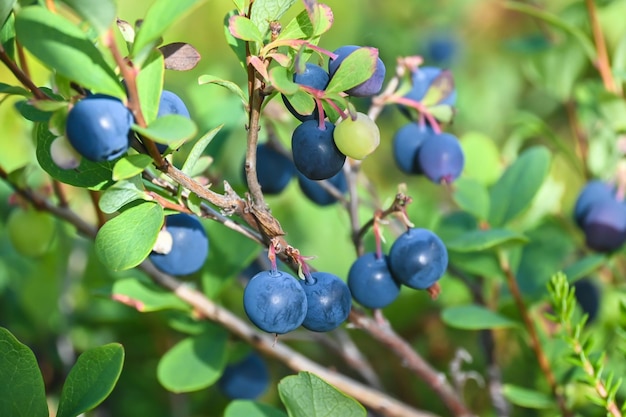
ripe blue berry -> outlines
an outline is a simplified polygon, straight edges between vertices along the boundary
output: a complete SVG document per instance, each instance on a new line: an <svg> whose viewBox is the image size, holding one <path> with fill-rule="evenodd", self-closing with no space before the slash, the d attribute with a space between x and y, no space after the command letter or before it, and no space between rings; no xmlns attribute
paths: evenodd
<svg viewBox="0 0 626 417"><path fill-rule="evenodd" d="M349 271L347 282L353 298L360 304L368 308L383 308L389 305L398 297L400 290L400 283L394 279L390 272L386 255L378 259L375 253L366 253L358 258L352 265Z"/></svg>
<svg viewBox="0 0 626 417"><path fill-rule="evenodd" d="M425 176L435 183L452 183L461 173L464 166L464 153L458 140L454 135L447 133L442 133L438 135L432 135L426 138L422 144L416 156L420 169Z"/></svg>
<svg viewBox="0 0 626 417"><path fill-rule="evenodd" d="M84 157L94 162L109 161L119 158L127 152L129 146L128 133L133 122L132 114L118 98L97 94L87 97L76 103L68 113L66 125L66 135L69 141L76 151Z"/></svg>
<svg viewBox="0 0 626 417"><path fill-rule="evenodd" d="M223 393L231 399L246 399L253 400L261 396L269 388L270 377L268 369L262 358L257 353L252 352L241 361L227 366L224 371L218 382L218 386Z"/></svg>
<svg viewBox="0 0 626 417"><path fill-rule="evenodd" d="M339 172L343 166L346 157L336 147L333 137L334 125L329 122L325 122L325 127L323 130L319 128L317 120L309 120L300 124L294 131L292 135L292 150L294 163L298 171L310 179L315 180L321 180L330 178Z"/></svg>
<svg viewBox="0 0 626 417"><path fill-rule="evenodd" d="M586 217L593 206L605 200L614 199L614 192L612 186L600 180L592 180L585 185L581 191L576 201L574 211L574 217L577 224L581 227L583 224Z"/></svg>
<svg viewBox="0 0 626 417"><path fill-rule="evenodd" d="M304 175L300 174L298 176L298 183L304 195L317 205L324 206L330 205L337 202L337 198L316 181L308 179ZM331 184L342 194L347 193L347 181L343 169L327 180Z"/></svg>
<svg viewBox="0 0 626 417"><path fill-rule="evenodd" d="M253 277L244 290L243 305L248 318L260 329L269 333L283 334L292 331L301 325L307 313L307 297L298 279L282 271L262 271Z"/></svg>
<svg viewBox="0 0 626 417"><path fill-rule="evenodd" d="M426 58L436 64L446 64L453 60L456 54L457 54L458 44L454 38L447 34L440 34L431 37L426 43L425 54Z"/></svg>
<svg viewBox="0 0 626 417"><path fill-rule="evenodd" d="M292 161L286 156L267 144L259 144L257 147L257 165L256 163L257 178L264 194L275 195L281 193L286 187L295 174L295 168ZM243 178L245 182L245 159L242 165Z"/></svg>
<svg viewBox="0 0 626 417"><path fill-rule="evenodd" d="M430 230L418 228L412 228L397 238L389 251L389 264L393 277L408 287L416 289L426 289L430 287L441 278L447 268L448 260L447 249L439 237Z"/></svg>
<svg viewBox="0 0 626 417"><path fill-rule="evenodd" d="M322 272L313 272L311 275L311 281L301 281L301 284L306 294L307 302L307 309L306 316L302 324L306 328L312 331L321 332L325 332L334 329L343 323L348 317L351 307L351 295L348 286L339 278L333 274Z"/></svg>
<svg viewBox="0 0 626 417"><path fill-rule="evenodd" d="M613 199L606 199L594 204L585 217L583 223L583 229L586 239L587 246L592 249L599 252L609 253L618 250L626 241L626 207L623 203Z"/></svg>
<svg viewBox="0 0 626 417"><path fill-rule="evenodd" d="M153 264L160 270L168 274L175 275L187 275L198 271L203 265L208 255L209 243L206 233L200 221L194 216L182 213L165 217L165 230L170 233L172 240L171 250L166 254L157 253L153 251L149 256Z"/></svg>
<svg viewBox="0 0 626 417"><path fill-rule="evenodd" d="M417 160L417 154L425 139L435 134L431 127L426 124L422 125L411 121L399 129L394 136L393 141L393 153L396 164L400 170L407 174L422 174L421 169Z"/></svg>
<svg viewBox="0 0 626 417"><path fill-rule="evenodd" d="M385 65L379 57L376 63L376 68L374 73L369 79L358 85L345 91L348 95L356 97L367 97L372 96L380 92L384 81L386 70ZM361 47L352 45L347 45L341 47L334 51L338 58L329 60L329 71L331 79L345 58Z"/></svg>
<svg viewBox="0 0 626 417"><path fill-rule="evenodd" d="M310 87L319 90L325 90L329 82L330 78L328 72L318 65L310 63L306 63L304 72L299 73L295 73L293 77L293 81L298 84ZM317 119L318 112L316 108L312 114L304 115L297 112L290 103L288 99L283 94L282 98L285 105L291 114L295 116L298 120L303 121Z"/></svg>

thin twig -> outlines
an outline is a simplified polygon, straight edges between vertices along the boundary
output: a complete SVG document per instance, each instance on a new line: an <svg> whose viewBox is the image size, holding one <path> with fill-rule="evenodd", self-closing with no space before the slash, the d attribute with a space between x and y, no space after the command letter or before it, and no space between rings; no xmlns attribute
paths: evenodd
<svg viewBox="0 0 626 417"><path fill-rule="evenodd" d="M0 59L11 72L33 95L33 96L39 100L50 100L50 98L40 90L26 74L17 65L8 55L2 45L0 45Z"/></svg>
<svg viewBox="0 0 626 417"><path fill-rule="evenodd" d="M618 95L622 95L622 91L621 84L616 83L612 73L610 61L604 36L601 25L598 18L596 9L595 0L585 0L585 3L592 29L597 57L595 64L601 76L604 86L607 91Z"/></svg>

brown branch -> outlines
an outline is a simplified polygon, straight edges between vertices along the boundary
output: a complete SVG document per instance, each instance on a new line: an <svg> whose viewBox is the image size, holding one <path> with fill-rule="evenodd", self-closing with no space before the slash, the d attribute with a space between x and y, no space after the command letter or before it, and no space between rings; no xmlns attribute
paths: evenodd
<svg viewBox="0 0 626 417"><path fill-rule="evenodd" d="M0 59L11 72L33 95L36 99L41 100L50 100L50 98L39 89L21 68L19 68L15 62L9 57L2 45L0 45Z"/></svg>
<svg viewBox="0 0 626 417"><path fill-rule="evenodd" d="M93 190L89 190L89 195L97 218L98 224L98 228L102 227L105 223L106 223L107 219L104 213L100 210L99 205L100 196L98 192Z"/></svg>
<svg viewBox="0 0 626 417"><path fill-rule="evenodd" d="M596 48L597 60L595 64L599 72L606 90L617 95L622 95L622 90L621 85L615 82L612 72L606 44L602 28L597 15L595 0L585 0L585 3L593 33L594 41Z"/></svg>
<svg viewBox="0 0 626 417"><path fill-rule="evenodd" d="M249 73L252 78L251 83L248 129L245 168L247 184L255 205L259 208L264 209L266 207L262 190L257 178L257 160L256 156L258 137L260 126L259 122L263 98L262 93L262 83L253 67L249 64L252 69Z"/></svg>

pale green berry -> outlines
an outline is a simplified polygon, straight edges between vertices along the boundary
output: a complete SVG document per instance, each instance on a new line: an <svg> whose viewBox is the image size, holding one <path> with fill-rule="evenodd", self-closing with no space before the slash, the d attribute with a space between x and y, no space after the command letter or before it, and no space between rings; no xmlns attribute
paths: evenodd
<svg viewBox="0 0 626 417"><path fill-rule="evenodd" d="M349 157L360 161L370 154L379 146L380 140L380 132L378 127L374 121L366 114L358 112L356 119L347 118L338 123L335 128L333 135L335 143L340 152Z"/></svg>

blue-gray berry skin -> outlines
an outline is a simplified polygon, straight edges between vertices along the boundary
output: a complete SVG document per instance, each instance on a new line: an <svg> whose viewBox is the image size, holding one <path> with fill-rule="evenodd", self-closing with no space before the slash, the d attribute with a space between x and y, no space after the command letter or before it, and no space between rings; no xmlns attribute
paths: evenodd
<svg viewBox="0 0 626 417"><path fill-rule="evenodd" d="M309 120L302 123L293 131L291 143L294 163L298 171L308 178L314 180L321 180L330 178L339 172L342 168L346 157L336 147L333 137L334 125L329 122L324 122L325 129L320 129L316 120Z"/></svg>
<svg viewBox="0 0 626 417"><path fill-rule="evenodd" d="M393 278L389 269L387 257L383 255L379 259L375 253L370 252L359 257L352 265L349 271L347 283L353 298L360 304L365 307L374 309L383 308L387 306L397 299L400 291L400 283Z"/></svg>
<svg viewBox="0 0 626 417"><path fill-rule="evenodd" d="M158 112L156 117L161 117L166 115L175 114L190 118L190 114L187 107L183 101L179 96L172 92L168 90L163 90L160 98ZM162 153L167 150L168 146L164 144L156 143L157 149Z"/></svg>
<svg viewBox="0 0 626 417"><path fill-rule="evenodd" d="M127 152L129 145L128 134L133 121L132 114L120 100L114 97L98 94L87 97L75 104L69 112L66 123L66 135L70 143L78 153L89 160L97 162L116 160Z"/></svg>
<svg viewBox="0 0 626 417"><path fill-rule="evenodd" d="M324 272L313 272L311 283L302 279L301 284L306 294L307 302L307 313L302 325L309 330L319 332L324 332L332 330L341 325L347 318L350 312L351 306L351 295L348 286L339 278L332 274Z"/></svg>
<svg viewBox="0 0 626 417"><path fill-rule="evenodd" d="M345 91L348 95L356 97L370 97L380 92L385 78L386 70L384 63L380 58L377 58L376 69L370 78L362 83L352 88ZM334 51L338 58L329 60L329 72L332 80L332 77L346 57L361 47L353 45L347 45L341 47Z"/></svg>
<svg viewBox="0 0 626 417"><path fill-rule="evenodd" d="M393 277L408 287L416 289L427 289L440 279L446 270L448 263L448 254L445 246L439 237L430 230L418 228L412 228L398 237L391 247L389 254L389 264Z"/></svg>
<svg viewBox="0 0 626 417"><path fill-rule="evenodd" d="M436 67L420 67L415 71L414 71L411 78L412 82L412 88L404 97L420 102L426 95L433 82L443 71L443 69ZM439 104L455 105L457 96L456 89L455 89L446 97Z"/></svg>
<svg viewBox="0 0 626 417"><path fill-rule="evenodd" d="M186 275L191 274L201 269L208 256L209 245L209 241L205 231L200 221L194 216L183 213L167 216L165 220L165 229L172 235L172 246L170 252L166 254L152 252L149 257L153 264L161 271L171 275Z"/></svg>
<svg viewBox="0 0 626 417"><path fill-rule="evenodd" d="M395 134L393 140L393 154L396 164L401 171L407 174L421 174L422 172L417 159L417 154L421 146L428 137L435 135L433 130L428 124L421 124L414 122L409 122L398 130Z"/></svg>
<svg viewBox="0 0 626 417"><path fill-rule="evenodd" d="M280 193L285 189L296 172L293 162L286 156L270 146L266 144L259 144L257 147L257 159L256 163L257 179L264 193L270 195L276 195ZM245 170L245 159L242 165L242 174L245 182L246 175Z"/></svg>
<svg viewBox="0 0 626 417"><path fill-rule="evenodd" d="M462 172L464 165L464 154L459 141L454 135L447 133L428 136L421 145L416 155L416 160L422 173L434 183L452 183Z"/></svg>
<svg viewBox="0 0 626 417"><path fill-rule="evenodd" d="M337 202L337 198L323 187L318 181L310 180L300 173L298 176L298 182L301 190L308 199L320 206L325 206L333 204ZM347 193L347 182L343 169L327 180L332 185L342 194Z"/></svg>
<svg viewBox="0 0 626 417"><path fill-rule="evenodd" d="M295 73L292 80L298 84L310 87L319 90L325 90L329 82L330 78L328 72L318 65L310 63L306 63L304 71L300 73ZM312 120L316 120L318 116L318 111L316 107L311 114L301 114L296 111L288 100L283 94L282 98L286 107L292 115L301 121Z"/></svg>
<svg viewBox="0 0 626 417"><path fill-rule="evenodd" d="M622 202L616 200L612 198L601 201L593 205L585 217L583 224L583 229L588 247L596 251L606 253L610 253L620 249L626 241L626 205Z"/></svg>
<svg viewBox="0 0 626 417"><path fill-rule="evenodd" d="M598 180L592 180L587 183L580 192L575 204L574 211L574 219L581 228L586 217L593 206L606 200L615 199L613 187L604 181Z"/></svg>
<svg viewBox="0 0 626 417"><path fill-rule="evenodd" d="M226 366L222 375L218 381L218 386L223 393L230 399L245 399L252 400L256 399L266 392L269 386L270 380L270 375L267 366L263 360L256 352L252 352L241 361L230 365Z"/></svg>
<svg viewBox="0 0 626 417"><path fill-rule="evenodd" d="M262 271L253 277L247 285L244 291L243 304L246 314L252 323L262 330L269 333L283 334L294 330L302 324L307 313L307 297L298 279L282 271Z"/></svg>

